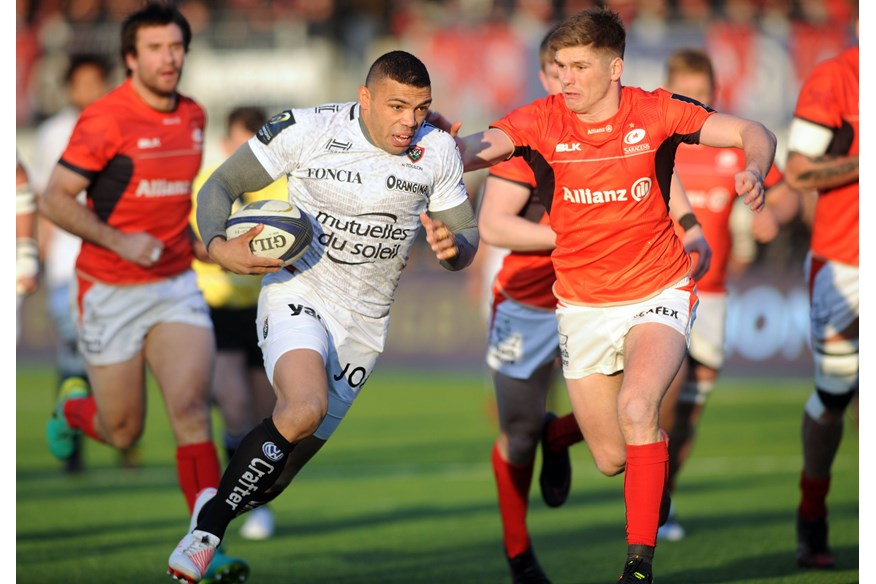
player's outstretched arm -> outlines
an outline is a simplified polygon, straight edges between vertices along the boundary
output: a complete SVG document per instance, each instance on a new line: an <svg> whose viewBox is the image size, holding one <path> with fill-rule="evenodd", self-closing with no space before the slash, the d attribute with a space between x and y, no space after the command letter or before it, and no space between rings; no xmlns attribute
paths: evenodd
<svg viewBox="0 0 876 584"><path fill-rule="evenodd" d="M725 114L715 113L708 118L701 129L700 142L705 145L717 147L741 147L746 154L746 168L736 175L736 194L744 198L744 202L752 211L759 212L765 207L765 192L763 181L773 163L777 143L775 135L760 123Z"/></svg>
<svg viewBox="0 0 876 584"><path fill-rule="evenodd" d="M198 229L212 259L226 269L239 274L264 274L278 271L282 266L282 260L255 256L249 246L250 242L264 227L258 226L240 236L226 241L225 225L231 212L233 202L243 193L258 191L272 183L274 179L264 169L252 152L248 144L243 144L235 153L214 171L204 184L198 194L197 217Z"/></svg>
<svg viewBox="0 0 876 584"><path fill-rule="evenodd" d="M48 184L39 202L40 212L61 228L83 239L102 246L112 251L122 258L145 267L153 265L160 257L163 247L162 242L146 232L124 233L101 221L94 212L76 200L76 196L87 187L89 181L83 176L61 165L57 165L50 176Z"/></svg>
<svg viewBox="0 0 876 584"><path fill-rule="evenodd" d="M510 159L514 152L514 145L509 136L497 128L489 128L487 130L456 139L462 155L465 172L486 168L495 164Z"/></svg>
<svg viewBox="0 0 876 584"><path fill-rule="evenodd" d="M479 234L473 211L469 202L466 201L456 207L442 211L433 212L431 216L424 212L419 215L425 230L427 240L442 266L451 271L460 270L470 265L476 254L479 243Z"/></svg>
<svg viewBox="0 0 876 584"><path fill-rule="evenodd" d="M426 118L432 125L449 133L455 140L462 155L465 172L486 168L511 157L514 151L514 145L508 136L500 130L493 128L463 137L458 136L462 123L458 121L452 123L439 112L431 110Z"/></svg>

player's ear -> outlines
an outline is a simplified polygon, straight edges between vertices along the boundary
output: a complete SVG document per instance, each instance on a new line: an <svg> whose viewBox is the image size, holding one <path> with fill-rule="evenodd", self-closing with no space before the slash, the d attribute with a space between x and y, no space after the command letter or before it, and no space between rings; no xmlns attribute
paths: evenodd
<svg viewBox="0 0 876 584"><path fill-rule="evenodd" d="M137 62L136 58L136 54L133 52L127 52L124 56L126 66L128 70L132 72L135 71Z"/></svg>
<svg viewBox="0 0 876 584"><path fill-rule="evenodd" d="M610 64L610 72L612 81L619 81L623 70L623 59L620 57L615 57Z"/></svg>
<svg viewBox="0 0 876 584"><path fill-rule="evenodd" d="M371 100L370 92L366 86L363 85L359 87L358 94L358 98L362 108L364 110L370 109L370 98Z"/></svg>

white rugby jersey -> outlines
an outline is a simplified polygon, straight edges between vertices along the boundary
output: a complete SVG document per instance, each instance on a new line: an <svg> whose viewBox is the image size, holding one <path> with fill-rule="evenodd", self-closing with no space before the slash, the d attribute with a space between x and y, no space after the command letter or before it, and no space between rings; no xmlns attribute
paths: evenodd
<svg viewBox="0 0 876 584"><path fill-rule="evenodd" d="M252 151L273 179L287 175L290 201L309 216L314 228L313 244L295 265L296 271L281 270L265 277L265 284L303 278L326 299L339 306L372 318L387 316L403 268L406 264L410 247L421 225L418 214L427 209L432 212L453 208L465 202L467 195L463 181L463 164L454 139L447 133L425 122L419 129L405 154L393 155L371 144L360 127L358 102L350 102L283 111L272 118L249 142Z"/></svg>

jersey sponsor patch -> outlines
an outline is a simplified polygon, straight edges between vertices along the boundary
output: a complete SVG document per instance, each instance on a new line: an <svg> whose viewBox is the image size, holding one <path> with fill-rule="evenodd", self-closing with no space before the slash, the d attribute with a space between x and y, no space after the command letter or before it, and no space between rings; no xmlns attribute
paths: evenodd
<svg viewBox="0 0 876 584"><path fill-rule="evenodd" d="M692 98L679 94L672 93L671 97L673 99L693 104L698 106L711 113L716 111L707 105L700 102Z"/></svg>
<svg viewBox="0 0 876 584"><path fill-rule="evenodd" d="M256 135L259 141L266 145L284 129L289 126L295 124L295 119L291 110L286 110L274 116L265 124L260 128Z"/></svg>

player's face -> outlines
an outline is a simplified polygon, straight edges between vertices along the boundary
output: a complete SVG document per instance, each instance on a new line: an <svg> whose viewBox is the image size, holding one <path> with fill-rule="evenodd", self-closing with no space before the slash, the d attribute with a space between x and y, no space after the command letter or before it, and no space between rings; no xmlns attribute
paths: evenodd
<svg viewBox="0 0 876 584"><path fill-rule="evenodd" d="M227 136L223 139L223 146L227 157L234 153L237 149L251 138L254 134L241 122L236 122L229 127Z"/></svg>
<svg viewBox="0 0 876 584"><path fill-rule="evenodd" d="M360 86L359 93L362 119L375 145L391 154L402 154L410 147L413 137L425 119L432 101L431 87L420 88L402 84L386 77L373 83L371 87Z"/></svg>
<svg viewBox="0 0 876 584"><path fill-rule="evenodd" d="M131 72L132 80L158 96L169 97L175 92L180 79L185 56L182 30L175 24L162 25L138 28L135 46L137 53L126 55L126 63Z"/></svg>
<svg viewBox="0 0 876 584"><path fill-rule="evenodd" d="M543 87L548 95L554 95L562 92L562 85L560 81L558 68L555 62L548 62L545 66L539 73L539 77Z"/></svg>
<svg viewBox="0 0 876 584"><path fill-rule="evenodd" d="M713 89L711 81L708 75L702 73L692 72L676 72L668 81L666 89L674 93L686 96L695 99L703 104L710 105L713 99Z"/></svg>
<svg viewBox="0 0 876 584"><path fill-rule="evenodd" d="M107 82L103 75L102 71L98 66L92 65L83 65L76 69L71 77L68 90L70 102L78 109L83 109L97 99L104 95L107 90Z"/></svg>
<svg viewBox="0 0 876 584"><path fill-rule="evenodd" d="M555 62L558 70L558 74L567 107L575 113L583 115L597 115L604 109L612 110L616 109L619 97L616 91L612 91L612 83L619 82L624 63L619 57L613 56L604 51L593 50L588 46L561 48L555 52Z"/></svg>

